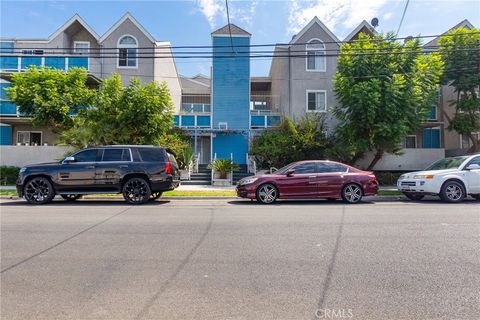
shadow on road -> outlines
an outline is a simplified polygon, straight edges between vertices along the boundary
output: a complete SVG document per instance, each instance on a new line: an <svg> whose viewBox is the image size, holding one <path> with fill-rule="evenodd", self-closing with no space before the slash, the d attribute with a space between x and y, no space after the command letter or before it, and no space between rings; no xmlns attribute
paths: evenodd
<svg viewBox="0 0 480 320"><path fill-rule="evenodd" d="M94 206L98 207L99 206L133 206L125 201L121 200L105 199L106 200L90 199L83 199L72 202L56 199L49 203L41 205L33 205L29 203L22 199L12 199L12 201L4 202L1 203L1 206L24 206L28 207L30 206L35 207L39 206L43 207L54 206L74 206L78 207L85 206L85 207ZM171 203L167 200L149 201L148 203L139 206L157 206Z"/></svg>
<svg viewBox="0 0 480 320"><path fill-rule="evenodd" d="M294 206L303 205L313 205L311 204L320 205L347 205L351 206L362 205L372 204L375 202L369 201L363 201L356 204L348 204L340 200L335 201L323 200L317 200L319 199L311 200L297 200L299 199L291 200L279 200L272 204L268 205L262 204L256 201L251 201L247 199L243 200L235 200L227 202L233 205L243 205L248 206L246 205L263 206L267 207L270 206L286 206L290 205Z"/></svg>

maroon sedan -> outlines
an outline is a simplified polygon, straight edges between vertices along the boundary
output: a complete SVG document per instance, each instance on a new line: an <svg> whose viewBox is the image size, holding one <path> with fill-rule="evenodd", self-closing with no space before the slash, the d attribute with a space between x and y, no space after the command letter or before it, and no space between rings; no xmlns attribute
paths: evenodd
<svg viewBox="0 0 480 320"><path fill-rule="evenodd" d="M243 198L256 199L259 203L269 204L275 202L278 198L313 199L322 198L333 200L342 198L346 203L356 203L360 201L363 196L375 195L378 191L378 183L375 176L372 172L363 171L341 163L330 161L322 161L312 160L292 163L280 169L272 174L266 175L248 177L240 180L236 188L237 195Z"/></svg>

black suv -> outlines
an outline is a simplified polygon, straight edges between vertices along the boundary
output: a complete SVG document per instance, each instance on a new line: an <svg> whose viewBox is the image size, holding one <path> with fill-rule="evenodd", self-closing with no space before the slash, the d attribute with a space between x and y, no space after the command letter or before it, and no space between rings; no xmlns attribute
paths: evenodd
<svg viewBox="0 0 480 320"><path fill-rule="evenodd" d="M122 193L126 201L131 204L142 204L148 201L157 199L161 196L163 191L172 190L180 185L180 176L177 163L173 153L167 149L153 146L113 145L114 146L95 147L87 148L79 151L59 162L26 166L20 170L17 182L17 191L20 197L24 197L30 204L43 204L49 202L58 194L68 201L73 201L86 194Z"/></svg>

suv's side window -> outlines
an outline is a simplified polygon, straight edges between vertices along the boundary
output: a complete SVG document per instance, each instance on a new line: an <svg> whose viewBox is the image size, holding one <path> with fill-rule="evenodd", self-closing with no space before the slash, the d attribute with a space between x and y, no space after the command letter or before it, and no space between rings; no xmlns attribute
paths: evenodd
<svg viewBox="0 0 480 320"><path fill-rule="evenodd" d="M305 163L298 165L294 168L295 170L295 174L309 174L316 173L316 167L315 163L311 162L312 163Z"/></svg>
<svg viewBox="0 0 480 320"><path fill-rule="evenodd" d="M95 162L97 158L98 149L90 149L82 151L81 151L74 155L75 161L76 162Z"/></svg>
<svg viewBox="0 0 480 320"><path fill-rule="evenodd" d="M480 156L478 157L473 158L470 162L469 160L469 163L465 166L468 167L469 165L476 164L480 165Z"/></svg>
<svg viewBox="0 0 480 320"><path fill-rule="evenodd" d="M131 161L130 153L130 149L104 149L102 160L102 162L123 161Z"/></svg>
<svg viewBox="0 0 480 320"><path fill-rule="evenodd" d="M165 162L166 158L164 150L160 148L138 148L138 151L142 159L142 161L147 162Z"/></svg>

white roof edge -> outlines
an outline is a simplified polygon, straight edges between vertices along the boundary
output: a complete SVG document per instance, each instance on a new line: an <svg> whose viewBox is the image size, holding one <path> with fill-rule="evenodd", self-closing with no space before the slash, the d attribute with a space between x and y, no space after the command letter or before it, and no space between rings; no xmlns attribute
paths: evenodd
<svg viewBox="0 0 480 320"><path fill-rule="evenodd" d="M304 33L312 27L315 23L319 25L332 39L338 43L340 43L341 42L335 34L331 31L321 22L317 16L315 16L298 34L294 36L292 40L289 43L289 45L295 44L296 41L302 37Z"/></svg>
<svg viewBox="0 0 480 320"><path fill-rule="evenodd" d="M155 41L155 44L158 46L171 46L171 42L169 41Z"/></svg>
<svg viewBox="0 0 480 320"><path fill-rule="evenodd" d="M99 41L100 43L104 41L108 36L122 24L125 20L130 19L134 24L152 43L156 43L157 42L149 32L129 13L131 12L127 12L109 29L100 37Z"/></svg>
<svg viewBox="0 0 480 320"><path fill-rule="evenodd" d="M378 32L365 20L363 20L351 33L347 35L343 41L343 42L347 42L351 40L360 30L364 27L368 28L373 34L377 34Z"/></svg>
<svg viewBox="0 0 480 320"><path fill-rule="evenodd" d="M98 42L99 36L78 14L76 14L71 18L58 29L48 37L48 41L51 41L72 24L76 21L77 21L95 38ZM43 40L38 40L41 41Z"/></svg>

